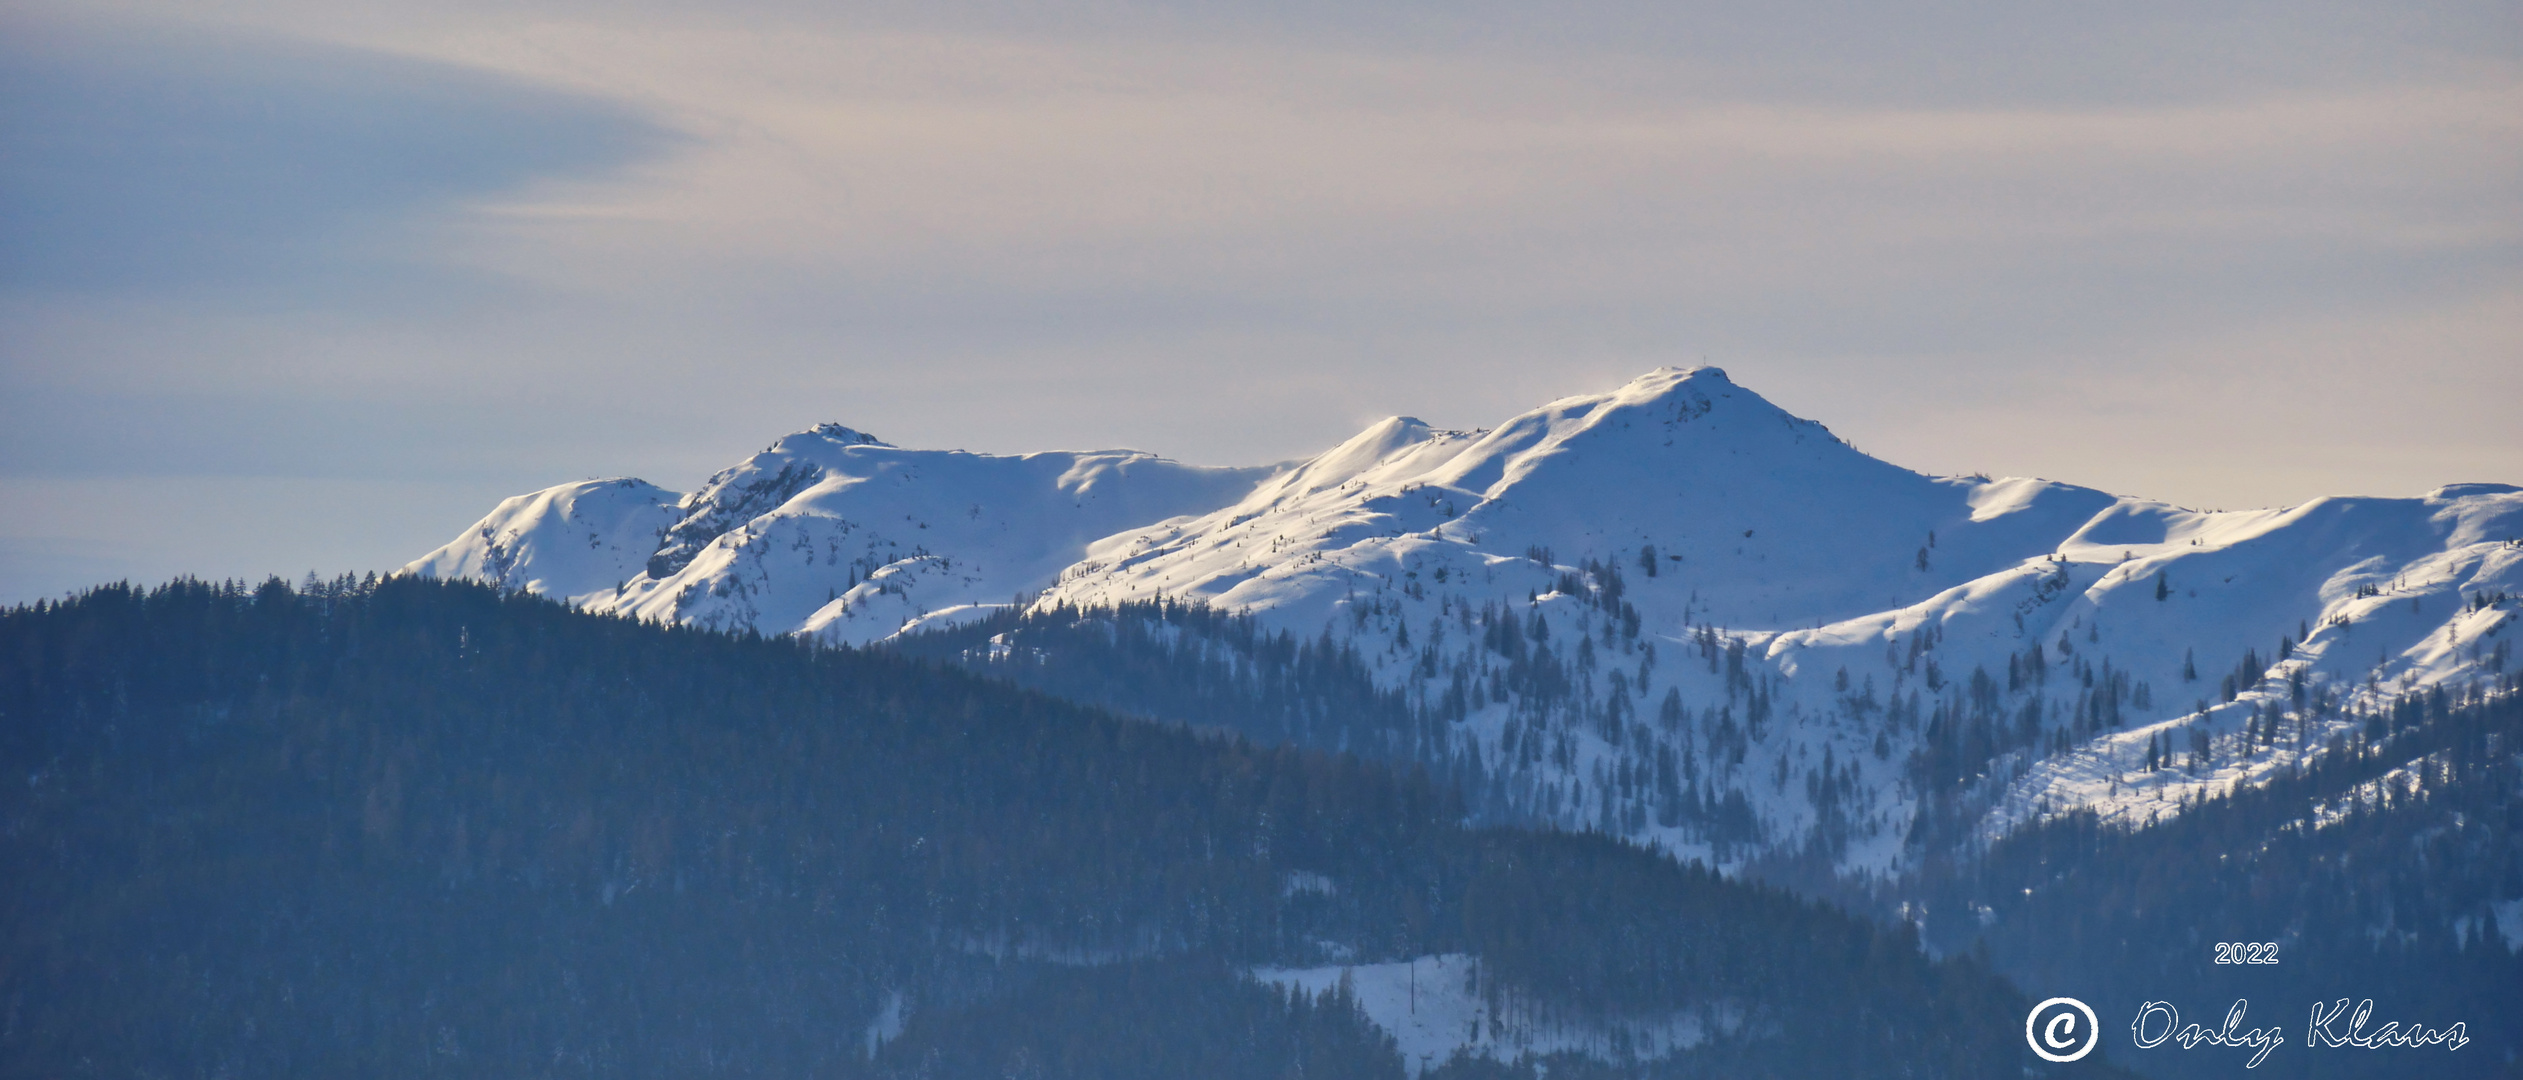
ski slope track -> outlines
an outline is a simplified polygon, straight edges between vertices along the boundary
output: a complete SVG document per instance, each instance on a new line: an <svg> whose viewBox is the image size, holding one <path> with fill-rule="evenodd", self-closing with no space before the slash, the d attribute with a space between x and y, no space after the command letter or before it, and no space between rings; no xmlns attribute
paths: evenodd
<svg viewBox="0 0 2523 1080"><path fill-rule="evenodd" d="M1610 393L1561 399L1482 431L1448 431L1396 416L1302 463L1245 469L1193 467L1131 450L1003 456L896 448L837 424L791 435L684 496L633 480L590 481L518 497L404 572L473 577L635 617L857 645L1019 604L1041 612L1169 597L1248 612L1270 629L1342 639L1443 724L1416 751L1490 805L1563 827L1604 829L1728 867L1762 859L1817 859L1842 872L1895 872L1928 845L1981 843L2024 821L2084 807L2133 824L2177 813L2183 798L2266 775L2355 727L2358 703L2436 687L2459 693L2509 668L2523 590L2523 487L2457 483L2416 498L2325 498L2283 509L2209 513L2039 479L1925 476L1876 459L1705 367L1656 370Z"/></svg>

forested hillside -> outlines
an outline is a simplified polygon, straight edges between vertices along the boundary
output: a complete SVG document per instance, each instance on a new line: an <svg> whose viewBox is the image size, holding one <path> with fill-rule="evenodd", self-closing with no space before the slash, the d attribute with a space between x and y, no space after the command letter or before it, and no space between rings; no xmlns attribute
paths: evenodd
<svg viewBox="0 0 2523 1080"><path fill-rule="evenodd" d="M1442 741L1447 721L1459 719L1460 709L1414 702L1399 691L1379 689L1354 643L1325 636L1307 640L1267 628L1250 615L1221 611L1203 603L1159 599L1094 609L1004 610L966 623L908 634L886 643L885 650L962 667L1065 699L1109 708L1128 715L1227 730L1263 744L1290 743L1409 763ZM1441 775L1449 770L1442 760L1433 766Z"/></svg>
<svg viewBox="0 0 2523 1080"><path fill-rule="evenodd" d="M2105 823L2088 810L2064 813L1987 846L1942 842L1918 845L1930 857L1900 878L1834 879L1825 860L1761 860L1751 874L1872 910L1887 923L1921 925L1936 948L1955 954L1983 948L2023 986L2076 994L2129 1015L2144 1001L2184 995L2214 1023L2237 997L2256 1000L2258 1023L2300 1024L2313 995L2352 993L2398 1007L2388 1019L2466 1020L2473 1043L2457 1056L2425 1063L2433 1075L2507 1075L2523 1038L2523 829L2523 700L2514 675L2453 694L2439 687L2357 715L2360 723L2278 778ZM972 624L898 638L890 649L949 661L1049 693L1168 721L1215 724L1265 739L1354 748L1404 760L1457 713L1377 687L1352 648L1340 640L1300 640L1203 605L1156 600L1093 610L1009 611ZM1631 780L1656 808L1715 832L1729 819L1726 805L1707 798L1684 769ZM1518 820L1491 780L1497 765L1462 755L1439 760L1439 777L1501 820ZM2245 743L2219 741L2222 753L2255 753L2312 729L2273 709ZM2152 755L2156 770L2203 776L2219 752L2199 737ZM2133 1064L2169 1075L2218 1075L2234 1063L2215 1056L2148 1054ZM2335 1055L2314 1064L2340 1076L2403 1076L2407 1058ZM2218 941L2277 942L2279 964L2215 965ZM1922 751L1909 764L1920 791L1947 791L1946 760ZM1527 648L1506 667L1519 686L1542 677ZM1917 829L1964 827L1929 815ZM1761 717L1753 694L1744 720Z"/></svg>
<svg viewBox="0 0 2523 1080"><path fill-rule="evenodd" d="M1584 1068L1645 1075L2014 1075L2030 1061L2018 1029L2026 998L1970 961L1929 962L1909 935L1597 837L1467 829L1442 786L1388 766L1131 721L905 658L632 623L474 584L343 580L324 585L113 587L0 615L0 942L0 1072L16 1075L456 1075L1397 1076L1407 1064L1345 994L1289 995L1247 971L1469 953L1498 1012L1567 1025L1661 1015L1705 1018L1707 1033L1686 1052L1645 1063L1602 1054ZM1465 1061L1439 1071L1531 1073L1538 1064Z"/></svg>
<svg viewBox="0 0 2523 1080"><path fill-rule="evenodd" d="M895 637L885 649L960 665L1035 690L1149 719L1227 729L1268 744L1284 742L1419 765L1460 798L1475 821L1529 824L1549 818L1543 806L1578 800L1589 807L1592 831L1624 836L1648 824L1686 827L1724 860L1763 836L1752 807L1739 790L1722 790L1710 775L1736 763L1772 718L1770 699L1746 669L1743 646L1705 633L1673 654L1725 676L1723 697L1695 708L1671 690L1659 701L1581 697L1585 674L1598 664L1591 639L1554 649L1547 622L1489 609L1465 622L1497 656L1490 679L1459 677L1433 697L1382 688L1351 638L1298 638L1248 614L1223 612L1204 603L1161 599L1096 608L1010 609L964 624ZM1566 785L1529 786L1512 779L1539 766L1570 767L1579 759L1577 735L1550 720L1570 713L1582 718L1582 732L1641 751ZM1511 707L1497 755L1455 738L1470 712L1494 703ZM1849 781L1835 769L1833 783L1815 795L1829 803ZM1843 814L1824 833L1844 843L1851 829ZM1683 752L1653 736L1685 734ZM1433 673L1437 655L1432 647L1419 655ZM1617 612L1617 590L1605 604Z"/></svg>
<svg viewBox="0 0 2523 1080"><path fill-rule="evenodd" d="M1998 967L2030 986L2076 994L2110 1015L2130 1016L2146 1000L2175 999L2185 1018L2215 1026L2235 999L2247 999L2251 1026L2284 1023L2291 1046L2300 1049L2308 1007L2344 996L2378 1005L2369 1031L2387 1023L2465 1024L2470 1044L2460 1050L2294 1053L2274 1060L2286 1074L2333 1077L2512 1076L2523 1070L2523 785L2523 700L2511 675L2494 689L2463 698L2436 691L2407 695L2281 778L2168 810L2161 824L2133 831L2100 823L2091 812L2073 812L2012 834L1978 858L1940 860L1877 896L1886 917L1919 917L1931 941L1946 949L1986 949ZM2228 1076L2239 1063L2234 1053L2148 1053L2129 1063L2164 1076ZM2276 963L2217 964L2219 942L2273 943ZM2168 754L2162 769L2191 767Z"/></svg>

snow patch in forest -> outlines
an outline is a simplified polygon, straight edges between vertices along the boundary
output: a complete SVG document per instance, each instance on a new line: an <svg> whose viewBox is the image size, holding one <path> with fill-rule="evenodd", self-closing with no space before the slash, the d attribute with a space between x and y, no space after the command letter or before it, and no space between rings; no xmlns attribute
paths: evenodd
<svg viewBox="0 0 2523 1080"><path fill-rule="evenodd" d="M899 991L887 990L884 1004L866 1028L865 1037L867 1057L873 1061L886 1043L900 1036L908 1022L909 1014L907 999Z"/></svg>
<svg viewBox="0 0 2523 1080"><path fill-rule="evenodd" d="M1660 1059L1699 1044L1713 1032L1726 1033L1740 1026L1740 1016L1728 1007L1680 1013L1649 1020L1565 1023L1516 1006L1510 996L1484 995L1479 960L1466 954L1440 954L1393 962L1294 969L1262 968L1250 973L1258 982L1320 996L1346 983L1366 1018L1395 1039L1409 1074L1415 1076L1461 1055L1511 1062L1523 1057L1572 1052L1615 1064Z"/></svg>
<svg viewBox="0 0 2523 1080"><path fill-rule="evenodd" d="M2510 951L2523 951L2523 897L2499 902L2492 905L2497 928Z"/></svg>

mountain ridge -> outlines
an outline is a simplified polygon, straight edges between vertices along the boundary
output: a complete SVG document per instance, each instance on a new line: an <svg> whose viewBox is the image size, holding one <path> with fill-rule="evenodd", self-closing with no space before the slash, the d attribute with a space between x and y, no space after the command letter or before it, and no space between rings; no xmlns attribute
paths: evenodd
<svg viewBox="0 0 2523 1080"><path fill-rule="evenodd" d="M629 529L663 515L645 487L522 497L405 572L482 578L641 618L863 646L1008 610L1083 610L1161 598L1242 612L1306 641L1329 634L1353 646L1378 685L1444 717L1440 737L1415 743L1430 761L1483 776L1516 815L1619 834L1722 864L1758 853L1818 852L1844 870L1883 872L1916 857L1922 844L1968 842L2071 807L2126 816L2285 768L2394 692L2480 680L2505 669L2523 576L2523 489L2496 483L2451 484L2414 500L2335 496L2280 509L2208 513L2036 478L1931 477L1879 460L1705 367L1658 369L1608 393L1564 397L1484 430L1450 431L1392 416L1311 460L1249 469L1202 469L1127 450L1011 457L895 448L802 431L680 498L646 565L605 591L558 593L628 563L540 574L559 546L525 539ZM1745 801L1759 840L1725 852L1696 814L1722 797ZM2203 740L2182 769L2163 769L2168 746Z"/></svg>

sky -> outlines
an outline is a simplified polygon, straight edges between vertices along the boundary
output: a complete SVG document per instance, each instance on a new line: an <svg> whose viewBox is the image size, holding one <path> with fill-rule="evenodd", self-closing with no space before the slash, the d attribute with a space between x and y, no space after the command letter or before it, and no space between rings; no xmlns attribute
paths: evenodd
<svg viewBox="0 0 2523 1080"><path fill-rule="evenodd" d="M1003 452L1129 446L1206 464L1303 457L1394 413L1468 429L1665 365L1706 364L1882 458L1925 472L2036 475L2209 509L2290 504L2325 494L2416 495L2450 481L2523 481L2523 9L2498 2L1733 4L1113 0L1080 4L270 0L0 3L0 544L0 604L112 581L390 570L456 535L504 496L586 477L634 475L680 490L793 430L837 420L901 445Z"/></svg>

